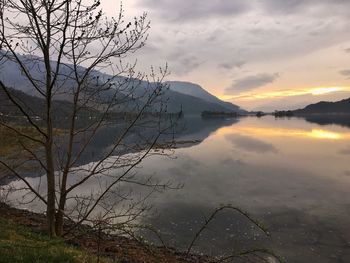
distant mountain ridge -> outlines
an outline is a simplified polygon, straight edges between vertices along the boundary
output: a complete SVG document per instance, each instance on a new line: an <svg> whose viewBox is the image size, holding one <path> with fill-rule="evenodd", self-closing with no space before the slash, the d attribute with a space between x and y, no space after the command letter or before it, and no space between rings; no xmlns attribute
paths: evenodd
<svg viewBox="0 0 350 263"><path fill-rule="evenodd" d="M45 118L44 117L46 104L45 99L34 96L28 94L19 90L7 87L8 91L17 103L27 112L30 117L37 117L41 119ZM14 105L5 92L0 88L0 116L6 116L15 117L22 116L23 114L18 107ZM53 108L55 112L55 118L63 119L71 114L73 109L73 104L67 101L57 100L53 100ZM97 113L97 111L89 109L83 109L79 114Z"/></svg>
<svg viewBox="0 0 350 263"><path fill-rule="evenodd" d="M182 109L185 114L199 114L204 111L236 112L241 113L246 112L237 106L231 103L225 102L219 99L208 92L198 85L186 82L178 82L174 81L168 83L170 87L169 90L165 90L162 96L164 100L167 100L167 110L169 113L178 112ZM21 71L16 63L8 61L0 70L0 79L8 86L34 96L39 95L31 86L29 82L21 72ZM43 78L44 66L37 58L33 58L38 65L30 67L30 72L34 78L41 80ZM150 86L145 82L141 80L141 84L137 86L136 94L146 94L152 92L152 85ZM101 79L107 79L112 77L110 75L96 71L91 73ZM70 67L63 65L60 70L63 75L69 75ZM74 84L71 80L66 83L64 88L68 89ZM27 56L19 55L23 59L27 60L30 64L31 57ZM69 97L60 96L58 100L69 100ZM114 82L122 81L124 77L117 77ZM134 103L142 103L142 100L140 100ZM108 96L108 91L103 96ZM85 68L79 68L82 72ZM131 104L129 108L134 108Z"/></svg>
<svg viewBox="0 0 350 263"><path fill-rule="evenodd" d="M321 114L350 114L350 98L335 102L328 102L324 101L309 105L302 109L295 110L292 112L296 115L300 115Z"/></svg>
<svg viewBox="0 0 350 263"><path fill-rule="evenodd" d="M170 90L180 93L188 95L199 98L205 101L212 103L217 104L225 108L226 110L241 113L245 112L244 110L240 109L240 107L229 102L226 102L221 100L210 93L201 87L200 85L189 82L175 81L168 81L167 84L169 84Z"/></svg>

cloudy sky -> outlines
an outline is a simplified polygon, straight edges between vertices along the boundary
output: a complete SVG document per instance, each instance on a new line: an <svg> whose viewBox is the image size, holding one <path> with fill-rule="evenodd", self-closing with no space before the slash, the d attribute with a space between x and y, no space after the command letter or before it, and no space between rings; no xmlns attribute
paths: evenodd
<svg viewBox="0 0 350 263"><path fill-rule="evenodd" d="M168 63L172 73L168 80L182 80L199 84L214 95L248 109L262 109L266 110L296 108L322 100L338 100L350 96L350 15L350 0L189 0L125 0L123 4L127 15L131 17L146 11L152 24L147 46L136 55L142 70L146 70L151 66L161 66ZM106 13L119 10L119 3L115 0L102 0Z"/></svg>

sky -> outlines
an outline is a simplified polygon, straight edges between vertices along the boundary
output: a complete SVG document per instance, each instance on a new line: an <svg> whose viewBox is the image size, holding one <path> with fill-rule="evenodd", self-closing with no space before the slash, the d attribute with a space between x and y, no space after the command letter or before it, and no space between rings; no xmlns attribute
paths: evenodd
<svg viewBox="0 0 350 263"><path fill-rule="evenodd" d="M150 66L159 67L168 63L171 73L167 80L187 81L198 84L211 93L224 100L232 102L248 110L257 110L294 109L323 100L334 101L350 97L350 15L350 0L189 0L125 0L123 4L127 18L147 12L151 23L150 33L146 46L134 55L132 59L137 59L140 70L149 71ZM101 0L105 11L109 16L118 13L120 2L115 0Z"/></svg>

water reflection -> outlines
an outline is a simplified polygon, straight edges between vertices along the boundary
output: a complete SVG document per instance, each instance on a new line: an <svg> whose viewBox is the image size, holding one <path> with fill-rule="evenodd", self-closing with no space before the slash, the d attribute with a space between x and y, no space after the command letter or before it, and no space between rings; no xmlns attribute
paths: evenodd
<svg viewBox="0 0 350 263"><path fill-rule="evenodd" d="M309 130L293 129L281 128L283 129L268 127L270 128L252 127L243 127L237 129L234 133L243 134L248 134L251 136L263 137L268 136L274 137L278 136L297 137L303 137L317 139L339 140L343 140L350 139L350 133L342 132L344 133L322 129L313 129ZM228 133L232 133L232 131L228 129L226 130L224 129L219 131L222 134Z"/></svg>
<svg viewBox="0 0 350 263"><path fill-rule="evenodd" d="M265 246L270 247L286 258L288 262L350 262L350 174L348 148L346 144L350 138L350 128L333 125L320 125L301 119L275 119L271 117L258 118L243 118L239 122L226 120L213 120L209 122L199 119L192 119L188 127L189 132L181 135L183 140L198 139L203 142L176 150L176 159L156 156L148 159L135 171L139 176L146 178L151 175L156 179L184 183L184 189L153 195L149 201L156 207L156 212L146 219L143 223L150 223L160 228L166 240L173 246L184 248L203 221L204 215L208 215L218 205L228 203L236 205L249 212L268 226L272 235L271 239L267 238L242 217L230 211L224 213L215 220L208 231L202 236L196 247L196 251L210 253L228 253L234 249ZM94 187L93 181L80 191L90 192ZM145 190L137 189L140 194Z"/></svg>
<svg viewBox="0 0 350 263"><path fill-rule="evenodd" d="M278 120L268 117L260 119L247 118L232 126L219 129L200 145L177 152L178 158L174 163L162 158L162 164L157 167L158 177L182 180L186 187L180 191L167 193L155 199L160 213L147 221L161 227L166 239L174 246L184 247L203 220L203 216L208 214L217 206L224 203L231 203L251 212L269 226L273 239L266 238L243 218L236 214L227 213L216 219L210 231L206 232L196 247L198 251L215 254L224 252L229 253L233 248L238 249L261 246L271 247L285 257L288 262L350 262L350 200L349 191L350 183L348 157L344 145L350 137L350 130L344 127L332 125L321 126L310 123L302 119ZM151 161L143 166L144 170L155 167L155 163Z"/></svg>
<svg viewBox="0 0 350 263"><path fill-rule="evenodd" d="M350 115L345 115L347 114L341 115L335 115L332 114L328 115L312 115L303 117L309 122L314 123L321 125L328 125L333 124L342 126L350 128Z"/></svg>
<svg viewBox="0 0 350 263"><path fill-rule="evenodd" d="M237 134L229 134L225 136L226 139L232 143L234 147L237 147L243 150L259 153L266 153L270 152L277 153L278 151L272 144L266 143L260 140L256 139L255 138Z"/></svg>
<svg viewBox="0 0 350 263"><path fill-rule="evenodd" d="M339 153L346 155L350 155L350 147L346 147L348 148L345 148L339 151Z"/></svg>
<svg viewBox="0 0 350 263"><path fill-rule="evenodd" d="M238 119L209 119L209 120L193 117L188 117L179 120L174 131L175 141L185 141L190 143L177 145L180 147L185 147L192 146L205 139L218 129L226 126L230 126L239 121ZM77 165L83 165L100 160L104 155L105 152L109 150L115 141L116 137L123 132L125 128L117 125L112 125L98 131L98 132L92 141L88 146L79 161ZM134 135L141 132L147 139L158 134L148 134L157 131L153 129L147 130L143 127L140 130L136 129L125 138L125 144L133 144L138 138ZM169 135L163 135L158 142L173 140L173 134L167 134ZM124 154L129 152L117 152L114 154ZM193 141L193 143L189 142Z"/></svg>

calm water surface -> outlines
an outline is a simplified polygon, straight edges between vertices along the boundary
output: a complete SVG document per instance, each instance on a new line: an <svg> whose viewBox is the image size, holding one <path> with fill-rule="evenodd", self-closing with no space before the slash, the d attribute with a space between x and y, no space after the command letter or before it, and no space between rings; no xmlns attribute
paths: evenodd
<svg viewBox="0 0 350 263"><path fill-rule="evenodd" d="M203 218L221 204L232 204L248 212L268 227L272 237L267 238L244 218L233 211L225 211L215 219L196 245L195 251L209 254L226 253L254 247L270 247L289 262L350 262L350 128L338 125L321 125L301 119L276 119L272 117L244 118L238 121L228 120L192 120L188 122L188 128L191 132L184 133L181 139L202 139L201 143L184 148L176 149L174 158L156 156L148 159L135 171L143 176L152 176L161 180L185 184L181 190L171 190L153 196L151 201L157 210L142 223L150 223L160 228L167 244L180 248L186 248L194 234L203 223Z"/></svg>
<svg viewBox="0 0 350 263"><path fill-rule="evenodd" d="M242 217L229 210L214 220L209 231L204 234L196 249L206 253L228 252L234 249L265 246L271 248L291 262L350 262L350 129L342 126L313 124L302 119L276 119L272 117L258 118L245 118L234 124L220 128L210 134L201 144L188 148L176 150L177 159L148 160L143 167L144 171L155 172L158 177L184 182L184 188L178 191L168 192L156 198L158 213L150 222L160 226L168 240L172 240L174 246L185 247L202 222L205 215L221 204L233 204L249 212L264 223L270 230L272 238L265 238Z"/></svg>

